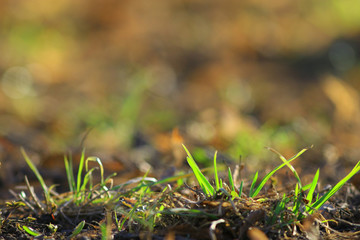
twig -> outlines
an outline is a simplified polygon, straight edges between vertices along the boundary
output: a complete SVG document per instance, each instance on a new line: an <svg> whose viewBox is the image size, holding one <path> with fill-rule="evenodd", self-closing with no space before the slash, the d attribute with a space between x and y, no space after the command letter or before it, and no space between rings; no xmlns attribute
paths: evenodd
<svg viewBox="0 0 360 240"><path fill-rule="evenodd" d="M21 198L19 199L23 201L25 205L31 209L36 215L38 215L38 211L36 211L34 207L33 207L20 193L17 197Z"/></svg>
<svg viewBox="0 0 360 240"><path fill-rule="evenodd" d="M176 193L175 191L174 196L180 200L180 199L189 204L201 204L199 203L203 202L203 200L198 198L198 201L194 201L189 199L185 197L184 197L178 193Z"/></svg>
<svg viewBox="0 0 360 240"><path fill-rule="evenodd" d="M212 222L210 227L209 232L211 239L212 240L217 240L216 235L215 233L217 224L224 223L225 221L224 219L220 219Z"/></svg>
<svg viewBox="0 0 360 240"><path fill-rule="evenodd" d="M45 212L45 210L35 193L33 187L30 186L27 176L25 174L25 181L27 188L34 200L37 206L40 208L42 212Z"/></svg>
<svg viewBox="0 0 360 240"><path fill-rule="evenodd" d="M347 224L351 226L360 228L360 224L350 222L346 220L338 218L335 218L337 221Z"/></svg>

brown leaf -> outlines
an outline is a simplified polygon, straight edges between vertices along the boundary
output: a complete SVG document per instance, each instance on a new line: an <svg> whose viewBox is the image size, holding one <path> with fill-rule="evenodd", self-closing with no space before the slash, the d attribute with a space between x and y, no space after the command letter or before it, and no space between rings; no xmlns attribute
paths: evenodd
<svg viewBox="0 0 360 240"><path fill-rule="evenodd" d="M265 233L261 230L257 228L253 227L250 227L247 232L247 235L250 240L268 240L268 238Z"/></svg>

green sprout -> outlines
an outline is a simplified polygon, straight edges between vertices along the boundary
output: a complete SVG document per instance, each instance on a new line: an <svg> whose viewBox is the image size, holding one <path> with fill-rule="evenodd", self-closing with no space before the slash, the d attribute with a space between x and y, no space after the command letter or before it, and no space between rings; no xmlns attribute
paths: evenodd
<svg viewBox="0 0 360 240"><path fill-rule="evenodd" d="M189 164L192 169L197 180L200 186L203 190L205 194L213 196L217 193L216 192L212 185L210 183L202 173L199 168L192 156L184 144L183 146L188 156L187 157L188 164Z"/></svg>

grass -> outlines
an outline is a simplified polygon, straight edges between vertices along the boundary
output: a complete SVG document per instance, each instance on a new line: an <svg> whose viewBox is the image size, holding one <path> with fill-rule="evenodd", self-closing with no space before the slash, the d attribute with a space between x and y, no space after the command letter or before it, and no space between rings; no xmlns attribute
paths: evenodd
<svg viewBox="0 0 360 240"><path fill-rule="evenodd" d="M303 149L288 160L274 149L268 149L277 154L282 163L260 178L258 170L251 179L243 180L237 186L230 167L227 168L227 179L221 179L217 160L217 151L214 155L213 162L214 179L210 180L206 177L187 148L183 146L187 154L187 161L192 171L192 175L185 173L159 180L146 176L135 178L113 187L112 179L115 175L104 178L104 170L101 160L96 157L85 157L85 151L82 152L77 172L74 177L74 172L71 157L65 157L64 161L69 188L69 192L62 195L55 194L52 186L48 187L36 167L23 149L21 150L25 160L39 181L44 195L44 201L40 201L34 190L27 181L29 196L23 191L18 194L18 202L8 202L9 216L22 209L23 213L27 208L37 220L44 214L51 216L53 222L47 225L46 231L32 222L24 221L17 223L18 229L27 236L32 237L64 236L70 238L74 238L93 229L98 229L98 233L101 239L110 239L116 234L132 233L165 234L168 229L190 225L201 230L206 226L210 226L207 231L211 239L216 239L216 234L220 230L232 237L244 238L245 230L255 225L273 238L275 233L282 235L290 231L299 235L307 233L300 228L302 221L310 216L317 216L321 215L320 209L344 186L346 182L360 170L360 162L342 179L325 193L321 193L317 190L321 170L317 170L311 183L304 186L299 175L292 163L309 149ZM277 193L280 197L273 196L264 191L264 187L269 185L269 181L282 167L288 167L296 180L293 190ZM193 175L201 188L192 188L183 183ZM95 184L93 180L93 175L96 171L100 171L100 182ZM89 168L89 162L96 162L99 167ZM11 218L2 219L1 226L9 222ZM238 234L234 236L234 231L230 232L228 228L237 229ZM319 224L324 224L323 218L319 218ZM190 230L189 235L194 234Z"/></svg>

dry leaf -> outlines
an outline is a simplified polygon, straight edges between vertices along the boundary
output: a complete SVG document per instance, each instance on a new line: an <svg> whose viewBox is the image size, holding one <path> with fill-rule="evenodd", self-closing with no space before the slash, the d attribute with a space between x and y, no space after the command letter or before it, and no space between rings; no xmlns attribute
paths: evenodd
<svg viewBox="0 0 360 240"><path fill-rule="evenodd" d="M257 228L253 227L250 227L247 232L247 235L250 240L268 240L268 238L265 233L261 230Z"/></svg>

